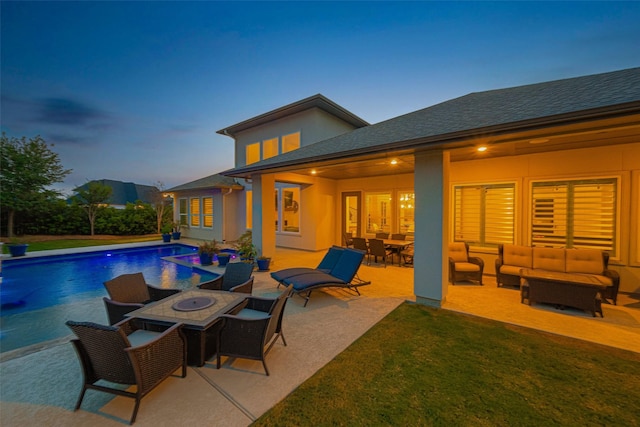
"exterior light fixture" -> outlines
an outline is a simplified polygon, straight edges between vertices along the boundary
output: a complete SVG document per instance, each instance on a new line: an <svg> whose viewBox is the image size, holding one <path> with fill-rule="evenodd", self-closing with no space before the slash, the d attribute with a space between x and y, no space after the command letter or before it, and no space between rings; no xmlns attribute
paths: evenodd
<svg viewBox="0 0 640 427"><path fill-rule="evenodd" d="M398 163L397 159L392 159L390 162L391 165L396 165Z"/></svg>
<svg viewBox="0 0 640 427"><path fill-rule="evenodd" d="M318 172L314 169L312 169L311 172L312 175L316 175L317 173Z"/></svg>
<svg viewBox="0 0 640 427"><path fill-rule="evenodd" d="M477 149L478 152L485 152L487 150L487 146L486 146L482 145L484 146L479 146Z"/></svg>

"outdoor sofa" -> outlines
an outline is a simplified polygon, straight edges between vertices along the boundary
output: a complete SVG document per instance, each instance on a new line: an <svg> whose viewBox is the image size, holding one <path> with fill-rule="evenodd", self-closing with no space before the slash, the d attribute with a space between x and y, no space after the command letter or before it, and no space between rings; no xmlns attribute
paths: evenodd
<svg viewBox="0 0 640 427"><path fill-rule="evenodd" d="M617 272L608 268L609 256L607 252L596 249L574 249L533 247L517 245L499 245L498 256L495 264L497 285L521 286L521 301L540 302L577 307L602 314L598 299L609 299L616 304L620 278Z"/></svg>

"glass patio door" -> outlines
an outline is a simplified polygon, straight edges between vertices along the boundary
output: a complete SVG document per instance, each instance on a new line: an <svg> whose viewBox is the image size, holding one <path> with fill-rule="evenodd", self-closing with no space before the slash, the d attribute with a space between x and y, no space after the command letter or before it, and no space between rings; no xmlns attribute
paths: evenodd
<svg viewBox="0 0 640 427"><path fill-rule="evenodd" d="M361 224L360 220L361 204L361 192L346 192L342 194L342 227L341 225L342 237L346 233L352 233L353 236L361 236Z"/></svg>

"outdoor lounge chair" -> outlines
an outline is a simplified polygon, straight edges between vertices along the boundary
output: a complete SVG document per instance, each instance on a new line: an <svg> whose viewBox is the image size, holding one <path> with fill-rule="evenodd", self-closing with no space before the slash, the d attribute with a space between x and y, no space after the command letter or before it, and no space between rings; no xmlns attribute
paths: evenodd
<svg viewBox="0 0 640 427"><path fill-rule="evenodd" d="M253 288L254 278L252 275L254 267L252 263L242 262L227 263L224 274L210 281L202 283L197 286L201 289L218 290L233 292L239 292L251 294Z"/></svg>
<svg viewBox="0 0 640 427"><path fill-rule="evenodd" d="M293 293L301 295L305 300L304 306L306 306L313 290L322 288L335 287L350 289L360 295L358 287L370 284L372 282L362 280L357 277L357 273L366 253L360 250L348 248L344 248L341 253L339 258L329 273L315 269L279 280L279 285L282 284L286 286L293 285ZM276 279L278 272L276 272L271 276Z"/></svg>
<svg viewBox="0 0 640 427"><path fill-rule="evenodd" d="M251 296L246 299L244 308L235 314L227 314L220 317L224 322L217 339L217 370L221 365L221 356L225 356L258 360L262 362L266 375L270 376L265 360L266 355L280 337L286 347L286 341L282 332L282 319L286 302L291 293L292 288L290 284L277 298L264 298Z"/></svg>
<svg viewBox="0 0 640 427"><path fill-rule="evenodd" d="M109 319L109 323L113 325L125 319L125 314L142 307L146 304L151 302L158 301L182 291L178 289L163 289L147 284L142 272L128 274L123 274L103 283L109 295L109 298L103 298Z"/></svg>
<svg viewBox="0 0 640 427"><path fill-rule="evenodd" d="M181 377L186 377L187 371L186 344L181 328L182 324L175 324L161 333L139 329L135 319L129 319L112 326L106 326L90 322L67 321L66 325L73 331L77 338L72 341L83 370L83 386L74 410L79 409L88 388L136 399L130 425L135 422L141 399L164 380L181 367ZM137 386L134 392L108 386L105 381L116 384Z"/></svg>
<svg viewBox="0 0 640 427"><path fill-rule="evenodd" d="M331 246L319 264L316 268L304 267L289 268L270 273L271 277L275 279L277 282L282 283L285 279L302 274L318 272L330 273L333 268L339 260L344 248L337 246Z"/></svg>

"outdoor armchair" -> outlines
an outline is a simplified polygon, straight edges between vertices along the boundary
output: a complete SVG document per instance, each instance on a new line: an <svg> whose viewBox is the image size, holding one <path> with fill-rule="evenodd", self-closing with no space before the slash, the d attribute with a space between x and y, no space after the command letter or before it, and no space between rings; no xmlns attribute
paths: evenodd
<svg viewBox="0 0 640 427"><path fill-rule="evenodd" d="M218 290L233 292L239 292L251 294L253 286L254 278L252 274L254 267L252 263L244 262L235 262L227 264L224 274L210 281L198 285L199 289Z"/></svg>
<svg viewBox="0 0 640 427"><path fill-rule="evenodd" d="M265 360L266 355L281 336L283 345L287 345L282 330L282 320L286 302L292 290L291 284L276 298L263 298L250 296L245 301L246 305L235 315L228 314L220 317L224 321L217 338L217 369L220 369L222 356L237 358L243 358L261 361L267 377L269 373Z"/></svg>
<svg viewBox="0 0 640 427"><path fill-rule="evenodd" d="M114 324L124 320L126 314L143 306L148 303L160 300L182 291L178 289L166 289L160 288L147 284L142 272L137 273L123 274L103 283L110 298L103 298L109 319L110 324Z"/></svg>
<svg viewBox="0 0 640 427"><path fill-rule="evenodd" d="M469 247L466 242L454 242L449 244L449 278L451 283L454 284L459 281L469 280L476 281L481 285L484 265L484 261L478 257L471 257L468 255Z"/></svg>
<svg viewBox="0 0 640 427"><path fill-rule="evenodd" d="M77 322L69 320L65 323L77 337L71 341L79 358L83 373L83 385L74 410L79 410L87 389L92 389L135 399L135 406L129 424L134 423L139 407L141 399L165 379L181 367L181 377L187 377L186 343L181 330L182 324L175 324L163 332L155 332L139 329L135 319L129 319L112 326L106 326L90 322ZM135 391L128 391L107 384L136 385Z"/></svg>

